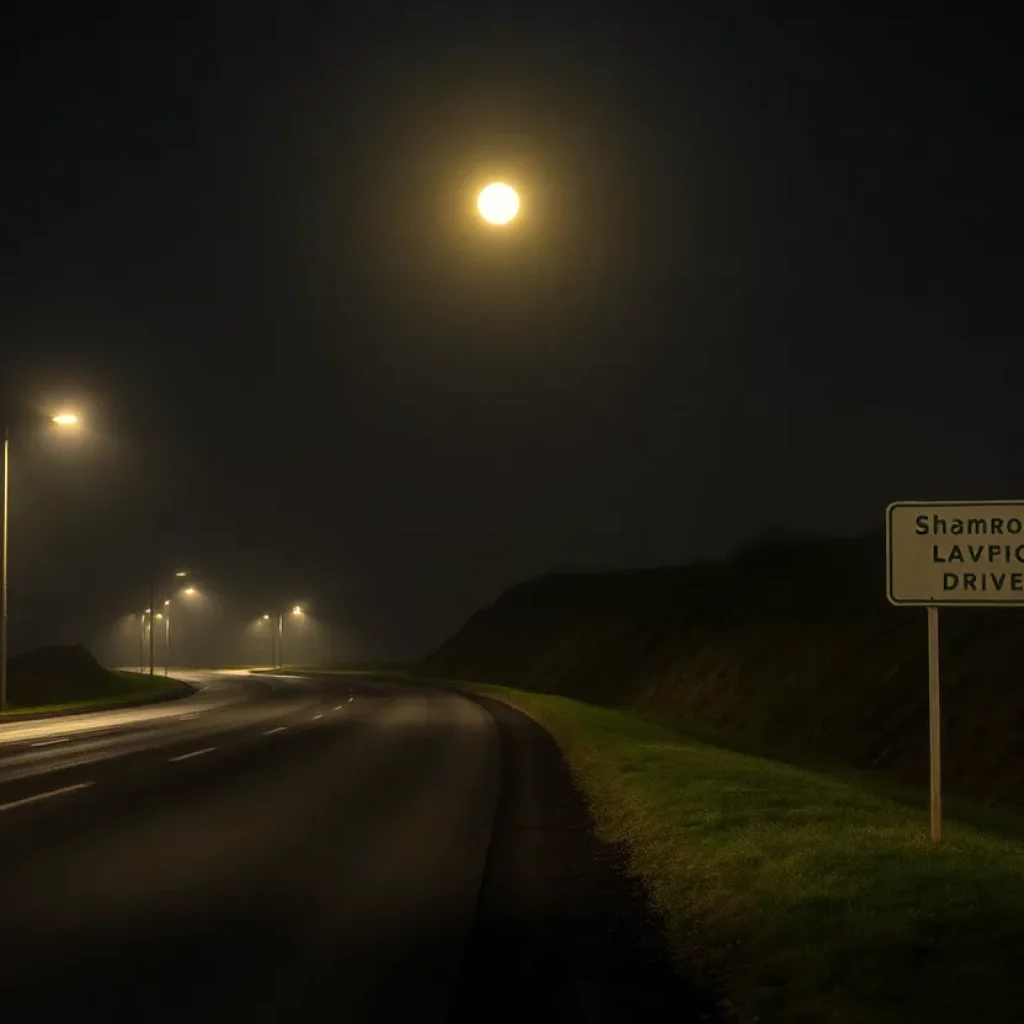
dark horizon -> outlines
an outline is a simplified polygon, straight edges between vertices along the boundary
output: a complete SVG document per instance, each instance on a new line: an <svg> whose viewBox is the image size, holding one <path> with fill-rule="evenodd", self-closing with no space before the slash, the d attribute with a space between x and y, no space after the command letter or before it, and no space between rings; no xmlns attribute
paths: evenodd
<svg viewBox="0 0 1024 1024"><path fill-rule="evenodd" d="M556 4L496 13L407 6L376 17L306 0L284 5L217 1L138 8L17 6L4 61L6 234L0 379L7 413L84 399L89 431L70 445L25 428L12 435L10 573L11 653L48 642L92 642L147 599L151 566L195 568L241 619L300 599L315 607L351 657L412 658L432 650L507 587L556 567L631 568L710 559L769 531L842 536L880 527L890 500L1014 498L1024 492L1015 388L1021 369L1022 296L1011 274L1021 255L1019 96L1011 14L984 5L969 18L877 19L821 4L812 18L745 5L638 6L581 20ZM505 177L520 185L525 214L512 231L483 230L470 213L476 186Z"/></svg>

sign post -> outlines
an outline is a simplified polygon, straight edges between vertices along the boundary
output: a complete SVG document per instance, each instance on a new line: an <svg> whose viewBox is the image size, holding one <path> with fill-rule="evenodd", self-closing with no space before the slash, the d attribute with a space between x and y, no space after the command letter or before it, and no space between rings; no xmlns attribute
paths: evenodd
<svg viewBox="0 0 1024 1024"><path fill-rule="evenodd" d="M931 839L935 842L940 842L942 831L941 798L941 727L939 669L939 649L938 608L933 605L927 607L928 631L929 710L930 788L930 829Z"/></svg>
<svg viewBox="0 0 1024 1024"><path fill-rule="evenodd" d="M1024 605L1024 502L998 501L994 502L898 502L888 505L886 519L886 568L888 600L894 605L925 606L928 618L928 640L931 839L941 841L941 725L939 671L939 607L948 606L1014 607Z"/></svg>

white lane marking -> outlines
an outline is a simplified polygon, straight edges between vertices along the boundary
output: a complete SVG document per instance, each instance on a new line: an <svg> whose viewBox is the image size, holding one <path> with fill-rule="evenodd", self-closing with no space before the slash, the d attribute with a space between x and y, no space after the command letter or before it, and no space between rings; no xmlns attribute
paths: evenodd
<svg viewBox="0 0 1024 1024"><path fill-rule="evenodd" d="M70 741L71 737L64 737L60 738L38 741L31 744L32 747L39 747L68 742Z"/></svg>
<svg viewBox="0 0 1024 1024"><path fill-rule="evenodd" d="M336 711L343 709L344 705L343 704L339 704L332 709Z"/></svg>
<svg viewBox="0 0 1024 1024"><path fill-rule="evenodd" d="M4 811L25 805L37 802L67 793L87 788L94 784L91 782L76 784L13 801L0 805L0 811Z"/></svg>
<svg viewBox="0 0 1024 1024"><path fill-rule="evenodd" d="M176 762L181 761L207 753L216 750L216 747L208 747L184 754L169 758L169 762Z"/></svg>
<svg viewBox="0 0 1024 1024"><path fill-rule="evenodd" d="M313 720L317 720L323 717L323 713L318 713L313 716Z"/></svg>
<svg viewBox="0 0 1024 1024"><path fill-rule="evenodd" d="M353 696L350 696L347 702L351 702L355 699L354 698Z"/></svg>
<svg viewBox="0 0 1024 1024"><path fill-rule="evenodd" d="M283 731L288 727L282 726L281 727L277 727L269 730L264 733L264 735L272 735L279 732Z"/></svg>

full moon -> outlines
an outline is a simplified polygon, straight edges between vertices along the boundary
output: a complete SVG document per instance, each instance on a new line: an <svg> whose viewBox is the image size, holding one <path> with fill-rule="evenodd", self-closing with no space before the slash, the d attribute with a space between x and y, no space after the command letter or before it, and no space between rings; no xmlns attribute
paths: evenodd
<svg viewBox="0 0 1024 1024"><path fill-rule="evenodd" d="M484 188L479 194L477 202L478 210L483 219L492 224L499 225L507 224L517 215L519 208L519 196L513 188L503 183L492 183Z"/></svg>

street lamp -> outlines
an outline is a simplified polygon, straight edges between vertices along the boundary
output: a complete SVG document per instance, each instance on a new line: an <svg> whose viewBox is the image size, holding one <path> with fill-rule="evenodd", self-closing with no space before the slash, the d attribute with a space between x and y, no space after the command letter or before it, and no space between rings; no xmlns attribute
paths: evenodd
<svg viewBox="0 0 1024 1024"><path fill-rule="evenodd" d="M291 613L296 622L299 631L298 654L298 664L301 665L303 656L302 647L302 624L304 620L304 610L300 605L296 605L291 608ZM283 639L283 623L282 625L282 641ZM282 658L282 669L283 667L283 656Z"/></svg>
<svg viewBox="0 0 1024 1024"><path fill-rule="evenodd" d="M155 617L158 620L163 620L165 627L165 679L169 674L170 650L170 615L168 611L164 613L157 613ZM164 607L166 608L171 604L170 600L165 600Z"/></svg>
<svg viewBox="0 0 1024 1024"><path fill-rule="evenodd" d="M272 643L272 667L276 667L277 641L277 634L275 629L272 625L269 633ZM254 627L258 634L262 626L271 623L272 616L268 613L264 613L257 618L254 624Z"/></svg>
<svg viewBox="0 0 1024 1024"><path fill-rule="evenodd" d="M172 599L168 598L163 601L163 607L167 610L164 615L157 614L156 618L163 618L165 625L165 678L169 672L170 650L170 614L169 610L172 604ZM155 636L151 627L149 635L150 658L149 663L149 673L152 677L155 672ZM182 592L185 596L193 597L198 593L196 587L189 585ZM156 585L155 577L151 581L151 601L155 606L156 600ZM179 570L174 573L175 579L182 579L189 575L188 570ZM145 614L150 614L150 609L147 609Z"/></svg>
<svg viewBox="0 0 1024 1024"><path fill-rule="evenodd" d="M7 677L8 645L7 641L8 609L9 481L10 437L9 425L4 426L2 506L2 529L0 533L0 591L0 711L7 709ZM65 410L51 417L51 422L64 429L78 426L80 421L75 413Z"/></svg>
<svg viewBox="0 0 1024 1024"><path fill-rule="evenodd" d="M140 659L139 661L140 673L144 673L146 664L145 655L147 635L147 616L151 610L145 609L140 616L140 632L139 636L140 650Z"/></svg>
<svg viewBox="0 0 1024 1024"><path fill-rule="evenodd" d="M281 611L276 616L276 627L274 634L273 667L284 667L283 656L283 647L285 612ZM301 605L295 605L290 608L291 617L301 621L305 613ZM272 618L270 614L262 614L261 621L268 621Z"/></svg>

